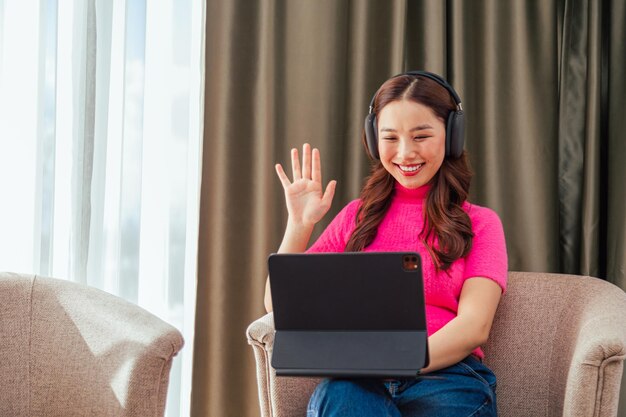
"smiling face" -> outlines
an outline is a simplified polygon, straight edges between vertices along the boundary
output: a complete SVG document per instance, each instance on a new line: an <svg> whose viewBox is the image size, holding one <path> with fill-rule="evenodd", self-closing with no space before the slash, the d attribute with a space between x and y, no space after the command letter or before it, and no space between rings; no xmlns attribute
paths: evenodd
<svg viewBox="0 0 626 417"><path fill-rule="evenodd" d="M442 164L445 156L445 123L435 115L429 107L410 100L395 100L384 106L377 116L378 146L381 162L385 169L405 188L414 189L426 184L435 176Z"/></svg>

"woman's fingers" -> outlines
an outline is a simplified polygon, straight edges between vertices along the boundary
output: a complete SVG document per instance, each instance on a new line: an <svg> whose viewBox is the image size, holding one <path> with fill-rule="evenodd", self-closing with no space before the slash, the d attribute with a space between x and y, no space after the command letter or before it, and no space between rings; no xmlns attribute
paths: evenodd
<svg viewBox="0 0 626 417"><path fill-rule="evenodd" d="M332 200L334 196L337 182L335 180L331 181L330 181L326 188L326 189L322 198L322 202L324 206L329 207L331 206Z"/></svg>
<svg viewBox="0 0 626 417"><path fill-rule="evenodd" d="M314 148L312 152L312 179L314 182L318 182L321 184L322 180L321 167L320 154L318 149Z"/></svg>
<svg viewBox="0 0 626 417"><path fill-rule="evenodd" d="M296 181L302 178L302 176L298 155L298 151L295 147L291 151L292 166L293 180Z"/></svg>
<svg viewBox="0 0 626 417"><path fill-rule="evenodd" d="M290 187L291 183L284 171L281 164L276 164L275 167L278 176L281 182L283 187L285 188Z"/></svg>
<svg viewBox="0 0 626 417"><path fill-rule="evenodd" d="M308 143L304 143L303 148L303 156L302 173L302 177L305 179L311 179L311 148L309 144Z"/></svg>
<svg viewBox="0 0 626 417"><path fill-rule="evenodd" d="M293 178L293 182L303 179L321 183L322 178L320 156L319 150L316 148L312 150L310 144L306 143L303 145L302 156L302 165L300 165L298 150L295 148L291 149L291 157ZM276 166L276 170L284 187L287 181L291 184L284 172L283 168L278 163Z"/></svg>

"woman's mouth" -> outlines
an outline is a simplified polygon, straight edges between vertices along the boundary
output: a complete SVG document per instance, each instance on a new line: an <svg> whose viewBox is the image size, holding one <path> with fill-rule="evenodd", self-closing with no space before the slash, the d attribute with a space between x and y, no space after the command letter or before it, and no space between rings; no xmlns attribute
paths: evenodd
<svg viewBox="0 0 626 417"><path fill-rule="evenodd" d="M424 165L426 163L419 163L421 164L402 165L396 164L396 165L401 171L404 176L412 176L417 174L421 169Z"/></svg>

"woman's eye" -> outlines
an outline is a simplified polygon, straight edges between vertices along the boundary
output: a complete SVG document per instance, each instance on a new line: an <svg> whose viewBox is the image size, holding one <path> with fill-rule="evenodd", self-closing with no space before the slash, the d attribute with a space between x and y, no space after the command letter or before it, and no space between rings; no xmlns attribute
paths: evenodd
<svg viewBox="0 0 626 417"><path fill-rule="evenodd" d="M395 137L383 137L383 140L390 141L392 141L396 139Z"/></svg>
<svg viewBox="0 0 626 417"><path fill-rule="evenodd" d="M427 136L423 135L421 136L417 136L413 139L418 140L423 140L428 138L431 136Z"/></svg>

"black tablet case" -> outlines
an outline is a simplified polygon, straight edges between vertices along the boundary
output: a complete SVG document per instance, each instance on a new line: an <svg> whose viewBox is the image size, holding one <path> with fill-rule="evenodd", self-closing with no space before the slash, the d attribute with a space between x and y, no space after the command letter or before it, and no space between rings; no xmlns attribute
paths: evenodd
<svg viewBox="0 0 626 417"><path fill-rule="evenodd" d="M291 254L272 254L268 261L276 333L271 364L279 376L376 377L400 378L415 377L429 362L421 264L419 254L410 252L388 252L382 253L361 252L357 253ZM407 269L404 262L407 256L418 260L416 269Z"/></svg>

